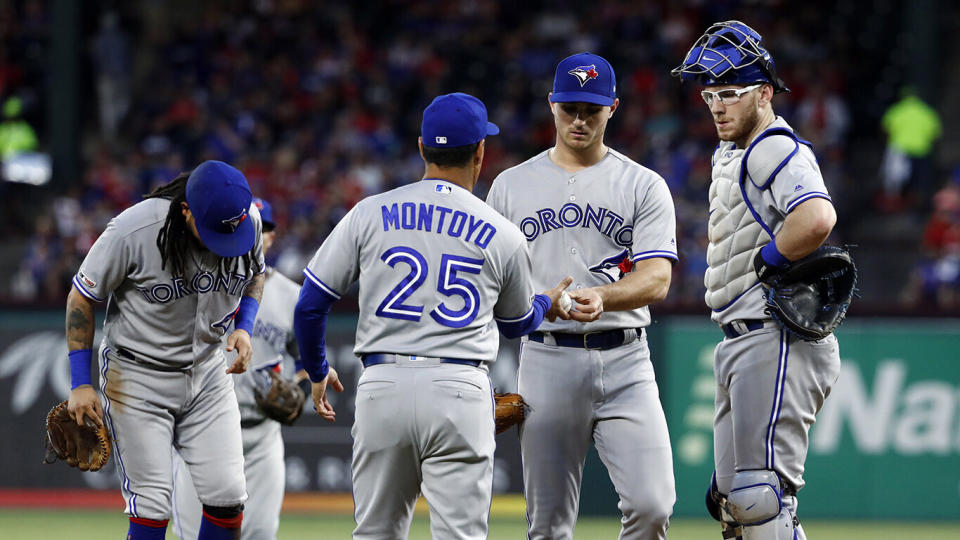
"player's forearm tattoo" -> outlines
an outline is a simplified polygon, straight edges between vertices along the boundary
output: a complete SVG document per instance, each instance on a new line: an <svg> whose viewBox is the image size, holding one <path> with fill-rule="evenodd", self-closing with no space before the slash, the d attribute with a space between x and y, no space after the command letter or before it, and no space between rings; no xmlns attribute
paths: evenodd
<svg viewBox="0 0 960 540"><path fill-rule="evenodd" d="M66 322L66 335L69 350L91 349L93 342L95 330L93 311L92 305L83 299L71 295L68 299Z"/></svg>
<svg viewBox="0 0 960 540"><path fill-rule="evenodd" d="M265 277L262 273L255 276L247 286L242 296L247 296L254 299L259 303L261 300L265 281Z"/></svg>

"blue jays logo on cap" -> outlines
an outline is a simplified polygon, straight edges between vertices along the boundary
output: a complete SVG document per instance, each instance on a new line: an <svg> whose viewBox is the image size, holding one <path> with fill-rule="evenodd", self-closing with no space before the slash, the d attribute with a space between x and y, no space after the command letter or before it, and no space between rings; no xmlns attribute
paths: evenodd
<svg viewBox="0 0 960 540"><path fill-rule="evenodd" d="M575 102L583 102L606 106L612 106L616 98L616 78L612 67L603 57L590 53L579 53L563 59L557 66L552 93L549 100L556 103Z"/></svg>
<svg viewBox="0 0 960 540"><path fill-rule="evenodd" d="M220 222L229 228L231 233L235 231L240 224L247 218L247 211L245 208L240 214L232 218L226 219Z"/></svg>
<svg viewBox="0 0 960 540"><path fill-rule="evenodd" d="M599 76L595 65L591 65L587 66L579 66L567 72L579 80L581 88L589 81L595 79Z"/></svg>

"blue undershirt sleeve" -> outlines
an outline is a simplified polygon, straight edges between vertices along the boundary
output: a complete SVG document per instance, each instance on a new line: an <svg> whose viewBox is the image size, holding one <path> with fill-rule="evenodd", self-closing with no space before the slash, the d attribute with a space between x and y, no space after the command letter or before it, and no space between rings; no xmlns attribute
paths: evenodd
<svg viewBox="0 0 960 540"><path fill-rule="evenodd" d="M542 322L545 314L551 309L552 303L549 297L543 294L535 294L533 301L533 306L527 317L517 321L507 323L505 322L497 321L497 325L501 333L508 338L516 338L530 333L536 330Z"/></svg>
<svg viewBox="0 0 960 540"><path fill-rule="evenodd" d="M302 364L312 382L320 382L326 377L329 371L329 365L325 357L325 324L331 307L337 299L317 286L311 280L306 280L302 286L294 312L294 328Z"/></svg>

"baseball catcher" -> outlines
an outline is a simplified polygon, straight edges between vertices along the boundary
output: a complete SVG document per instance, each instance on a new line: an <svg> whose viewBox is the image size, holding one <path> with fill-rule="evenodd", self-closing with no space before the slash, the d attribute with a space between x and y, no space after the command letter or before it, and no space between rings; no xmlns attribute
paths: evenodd
<svg viewBox="0 0 960 540"><path fill-rule="evenodd" d="M46 453L44 459L44 463L53 463L58 459L66 461L69 466L78 468L83 471L99 471L107 462L111 454L112 446L110 437L105 427L97 424L87 416L84 417L84 424L80 424L69 414L67 401L62 401L51 409L46 418Z"/></svg>
<svg viewBox="0 0 960 540"><path fill-rule="evenodd" d="M267 417L286 425L292 425L302 413L306 397L304 391L295 383L283 377L277 372L271 369L266 371L270 378L270 387L265 393L261 387L254 390L256 403Z"/></svg>
<svg viewBox="0 0 960 540"><path fill-rule="evenodd" d="M508 429L514 425L518 425L524 421L526 404L521 396L515 393L497 393L494 395L495 401L495 417L496 433L500 433Z"/></svg>

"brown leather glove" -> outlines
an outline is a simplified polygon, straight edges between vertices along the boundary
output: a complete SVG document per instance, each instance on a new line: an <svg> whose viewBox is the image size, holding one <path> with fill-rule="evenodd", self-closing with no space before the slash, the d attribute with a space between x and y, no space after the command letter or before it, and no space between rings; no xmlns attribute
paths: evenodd
<svg viewBox="0 0 960 540"><path fill-rule="evenodd" d="M496 433L500 433L515 425L522 423L525 417L526 409L526 404L521 396L515 393L497 393L494 395L495 401L495 415Z"/></svg>
<svg viewBox="0 0 960 540"><path fill-rule="evenodd" d="M108 462L112 449L112 442L106 427L99 427L89 418L84 418L85 423L79 426L67 409L68 401L63 401L52 408L46 417L46 452L44 463L53 463L58 459L66 461L69 466L78 468L83 471L98 471Z"/></svg>

